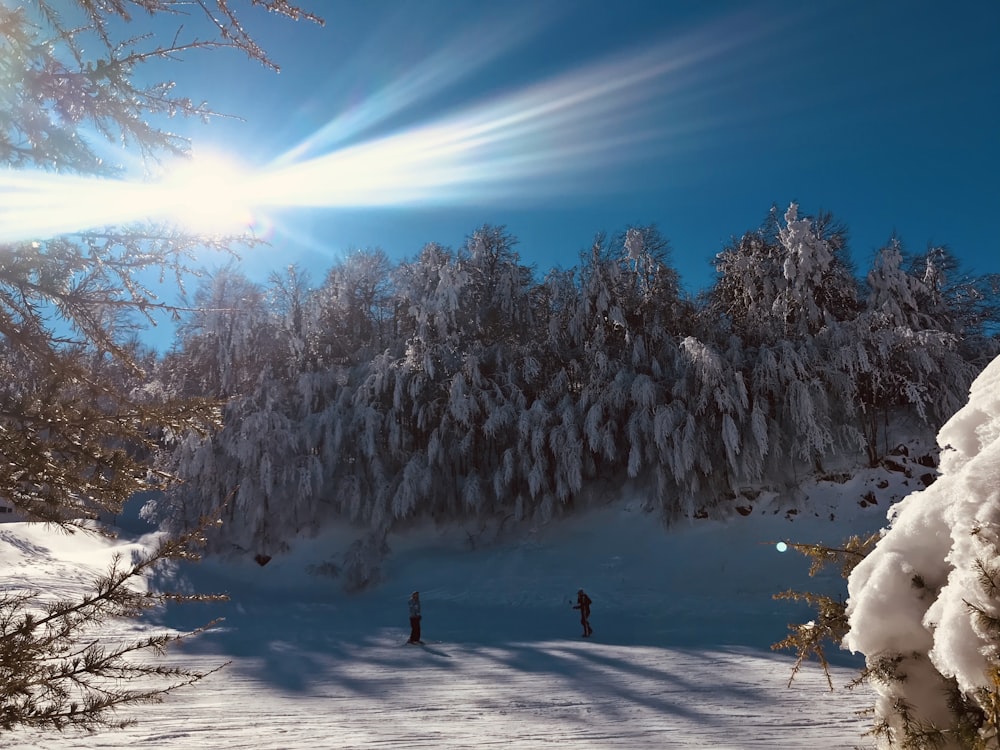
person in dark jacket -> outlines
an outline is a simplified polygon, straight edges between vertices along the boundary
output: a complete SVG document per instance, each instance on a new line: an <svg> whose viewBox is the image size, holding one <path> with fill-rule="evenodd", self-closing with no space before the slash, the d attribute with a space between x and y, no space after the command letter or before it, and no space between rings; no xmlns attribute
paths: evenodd
<svg viewBox="0 0 1000 750"><path fill-rule="evenodd" d="M578 591L577 604L572 608L580 610L581 620L581 624L583 628L583 637L589 637L593 632L589 622L590 613L592 601L582 588Z"/></svg>
<svg viewBox="0 0 1000 750"><path fill-rule="evenodd" d="M411 632L408 643L422 643L421 636L421 610L418 590L411 593L409 601L409 616L411 628Z"/></svg>

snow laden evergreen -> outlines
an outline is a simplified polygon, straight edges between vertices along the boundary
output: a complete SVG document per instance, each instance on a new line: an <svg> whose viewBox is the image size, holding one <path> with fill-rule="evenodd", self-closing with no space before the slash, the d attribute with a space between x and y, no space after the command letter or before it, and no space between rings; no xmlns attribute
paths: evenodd
<svg viewBox="0 0 1000 750"><path fill-rule="evenodd" d="M975 331L956 331L946 317L946 310L931 304L934 294L922 277L904 271L901 244L895 238L877 253L867 277L868 296L864 310L844 331L847 337L838 341L834 351L834 366L851 374L854 381L854 398L870 462L874 464L887 448L885 428L892 414L911 411L925 424L941 424L963 404L964 385L972 380L980 365L959 351L959 341L963 334L975 335Z"/></svg>
<svg viewBox="0 0 1000 750"><path fill-rule="evenodd" d="M791 204L781 221L773 210L763 228L747 234L718 255L715 262L718 278L709 295L706 310L710 323L719 322L716 338L729 354L727 359L741 371L749 396L748 436L756 446L764 446L756 475L777 474L776 467L791 463L818 468L833 451L854 450L861 441L854 436L850 421L843 419L845 404L850 404L852 382L841 379L829 363L830 341L857 313L858 285L850 271L843 232L826 216L816 220L799 217L797 205Z"/></svg>
<svg viewBox="0 0 1000 750"><path fill-rule="evenodd" d="M880 747L963 749L996 747L1000 714L1000 361L997 357L971 385L967 404L945 424L937 435L941 449L940 478L928 488L913 493L889 510L890 526L871 553L855 568L849 579L847 648L866 655L866 675L879 694L875 709Z"/></svg>
<svg viewBox="0 0 1000 750"><path fill-rule="evenodd" d="M987 285L949 283L944 269L906 260L895 243L878 254L866 282L855 279L847 259L845 233L829 217L803 218L794 204L719 253L715 286L698 300L683 296L667 242L654 227L633 227L616 236L599 235L575 268L550 270L542 279L520 261L515 240L501 227L481 226L458 251L431 242L415 258L393 265L379 249L350 253L313 290L294 268L259 287L228 267L199 290L200 311L193 313L161 369L164 387L225 401L225 428L210 437L181 436L168 466L187 480L179 490L157 501L151 512L179 524L216 513L227 521L212 542L214 550L270 557L329 523L351 524L358 541L350 550L332 550L326 570L341 572L350 588L374 581L388 532L420 519L471 521L485 532L508 523L566 515L610 487L632 482L666 522L690 516L727 515L788 478L860 458L875 465L886 453L891 425L906 421L929 429L955 412L985 355L997 346L984 332L992 316ZM970 287L985 301L969 306Z"/></svg>

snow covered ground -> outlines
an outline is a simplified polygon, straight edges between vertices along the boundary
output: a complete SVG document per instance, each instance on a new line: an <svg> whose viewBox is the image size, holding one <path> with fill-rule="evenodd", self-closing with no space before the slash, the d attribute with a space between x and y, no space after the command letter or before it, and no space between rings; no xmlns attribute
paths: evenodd
<svg viewBox="0 0 1000 750"><path fill-rule="evenodd" d="M227 591L231 602L181 606L164 613L158 627L189 628L221 614L226 621L169 656L190 667L228 666L196 686L176 692L162 704L136 709L137 725L116 733L47 735L19 732L0 738L5 749L122 748L288 750L302 748L810 748L852 748L864 744L865 719L855 715L874 701L869 689L845 690L861 660L846 653L834 653L836 690L831 694L818 667L810 664L788 688L792 656L768 649L808 612L770 597L784 588L846 590L837 575L810 581L804 557L775 550L777 540L838 542L847 534L882 527L889 504L916 488L914 480L880 468L843 483L825 482L808 488L796 514L792 500L761 496L751 514L728 522L692 521L666 531L634 502L618 502L569 520L472 542L467 529L422 528L388 540L392 551L381 583L360 596L343 594L338 579L307 574L308 567L344 541L332 537L310 540L268 563L207 561L176 573L181 583L202 591ZM91 571L102 569L117 543L56 534L30 524L0 524L0 570L4 584L68 593ZM414 588L422 592L425 647L402 645L408 633L406 599ZM581 586L592 596L594 638L584 640L571 601ZM859 502L871 491L878 503Z"/></svg>

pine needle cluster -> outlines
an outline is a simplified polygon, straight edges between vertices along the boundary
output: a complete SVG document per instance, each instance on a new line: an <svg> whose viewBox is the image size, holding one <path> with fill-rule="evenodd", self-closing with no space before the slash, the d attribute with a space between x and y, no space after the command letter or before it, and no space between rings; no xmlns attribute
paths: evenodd
<svg viewBox="0 0 1000 750"><path fill-rule="evenodd" d="M806 623L789 625L789 633L786 638L771 647L775 650L789 650L795 652L796 658L788 684L791 685L805 661L815 658L822 668L830 689L834 690L825 648L832 643L838 649L848 629L845 601L826 595L788 590L775 595L774 599L806 602L815 610L815 618ZM809 575L813 577L830 565L839 565L841 575L845 580L878 541L879 535L874 534L866 537L851 536L839 547L831 547L819 544L790 543L789 547L809 558L810 562Z"/></svg>
<svg viewBox="0 0 1000 750"><path fill-rule="evenodd" d="M0 595L0 732L29 728L44 730L122 728L133 721L118 717L118 709L159 701L174 689L200 681L220 667L204 672L166 664L159 660L169 646L214 626L214 621L190 633L160 633L136 637L110 637L103 631L112 620L133 620L169 602L218 601L226 597L218 595L147 592L139 583L146 574L163 561L198 559L197 547L204 543L204 527L186 534L164 539L156 549L129 562L116 555L108 571L99 577L78 598L50 599L37 592L6 591Z"/></svg>

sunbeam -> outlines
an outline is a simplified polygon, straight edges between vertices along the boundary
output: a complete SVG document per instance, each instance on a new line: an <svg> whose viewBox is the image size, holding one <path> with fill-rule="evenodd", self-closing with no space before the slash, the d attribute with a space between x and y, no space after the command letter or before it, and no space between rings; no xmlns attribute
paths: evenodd
<svg viewBox="0 0 1000 750"><path fill-rule="evenodd" d="M378 121L387 111L383 95L375 94L371 111L355 111L350 122L339 117L264 167L238 170L229 159L198 157L156 182L98 179L8 170L0 173L0 242L33 240L148 218L175 221L197 231L222 232L246 227L269 210L287 207L332 208L486 203L509 198L528 200L551 193L568 194L597 189L602 165L627 163L678 148L677 142L707 126L696 113L711 71L711 61L732 50L734 34L714 28L584 67L404 131L319 153L348 134ZM409 91L422 91L426 74L388 89L401 94L400 108L413 100Z"/></svg>
<svg viewBox="0 0 1000 750"><path fill-rule="evenodd" d="M551 21L543 10L533 9L531 14L506 12L478 19L476 23L442 42L432 54L395 74L388 74L388 82L354 106L350 106L297 145L287 150L275 163L290 164L321 153L348 142L405 113L409 108L429 101L500 59ZM376 36L359 60L352 61L335 81L333 88L350 88L357 68L376 71L385 67L385 38Z"/></svg>
<svg viewBox="0 0 1000 750"><path fill-rule="evenodd" d="M15 242L94 230L101 227L152 219L175 223L197 232L209 234L239 234L254 225L253 211L266 193L258 174L243 170L227 157L209 155L180 161L158 181L146 182L61 175L37 171L0 170L0 242Z"/></svg>
<svg viewBox="0 0 1000 750"><path fill-rule="evenodd" d="M682 60L661 61L635 57L625 62L609 63L525 90L444 120L343 149L270 172L268 181L274 205L327 206L405 205L491 199L513 191L539 189L539 178L559 179L564 174L592 168L610 158L623 158L626 144L639 147L649 136L639 130L638 113L657 81L662 95L669 73L685 66ZM670 129L665 122L657 132L661 136ZM525 181L535 181L532 189Z"/></svg>

